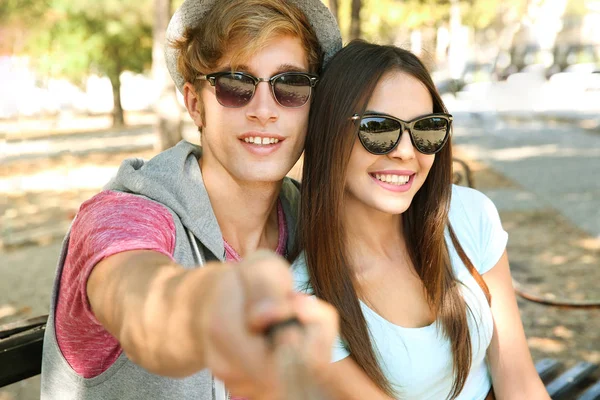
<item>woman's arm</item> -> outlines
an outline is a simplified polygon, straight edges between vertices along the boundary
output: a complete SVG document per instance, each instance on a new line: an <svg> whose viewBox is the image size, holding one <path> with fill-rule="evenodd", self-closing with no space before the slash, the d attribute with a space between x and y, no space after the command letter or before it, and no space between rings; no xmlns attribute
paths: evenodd
<svg viewBox="0 0 600 400"><path fill-rule="evenodd" d="M492 298L492 311L494 322L494 331L488 353L495 395L498 400L511 399L542 400L551 400L535 368L527 343L517 304L509 267L508 257L505 251L500 259L494 267L482 276L489 288Z"/></svg>
<svg viewBox="0 0 600 400"><path fill-rule="evenodd" d="M322 386L332 400L362 400L366 399L373 400L394 400L385 394L366 374L356 363L350 356L331 364L321 377L322 381Z"/></svg>

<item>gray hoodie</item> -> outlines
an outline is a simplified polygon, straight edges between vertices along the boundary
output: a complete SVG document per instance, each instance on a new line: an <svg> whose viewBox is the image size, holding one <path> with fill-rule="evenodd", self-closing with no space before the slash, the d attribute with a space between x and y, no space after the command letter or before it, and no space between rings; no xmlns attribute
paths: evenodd
<svg viewBox="0 0 600 400"><path fill-rule="evenodd" d="M225 253L222 235L203 182L198 160L201 156L201 148L184 141L174 147L159 154L147 162L141 159L128 159L123 162L116 176L104 189L135 194L164 205L172 214L176 230L176 242L173 257L182 266L189 269L198 267L206 260L225 260ZM165 399L182 400L186 399L219 400L224 397L222 385L205 370L187 378L175 379L154 375L130 361L123 352L115 363L97 377L86 379L74 372L61 353L57 344L54 327L54 314L63 266L68 251L69 237L68 233L65 238L57 269L43 349L41 393L41 400L96 399L100 400L117 399ZM299 191L294 181L285 178L280 195L288 229L288 253L295 240L296 221L299 202Z"/></svg>

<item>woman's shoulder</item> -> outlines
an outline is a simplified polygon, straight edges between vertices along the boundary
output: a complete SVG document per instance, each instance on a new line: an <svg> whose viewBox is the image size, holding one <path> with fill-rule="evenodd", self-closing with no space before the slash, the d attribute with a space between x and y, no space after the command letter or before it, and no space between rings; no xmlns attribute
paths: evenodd
<svg viewBox="0 0 600 400"><path fill-rule="evenodd" d="M489 202L492 203L488 196L476 189L468 187L452 184L452 199L451 206L456 205L459 203L465 206L482 206Z"/></svg>
<svg viewBox="0 0 600 400"><path fill-rule="evenodd" d="M498 219L498 212L496 207L492 200L483 193L475 189L456 185L452 185L452 193L449 216L450 220L453 225L462 223L468 221L475 224L478 220L491 218Z"/></svg>
<svg viewBox="0 0 600 400"><path fill-rule="evenodd" d="M481 274L486 272L495 265L506 247L508 236L502 225L498 211L491 199L481 192L475 189L453 185L449 217L452 228L461 246Z"/></svg>

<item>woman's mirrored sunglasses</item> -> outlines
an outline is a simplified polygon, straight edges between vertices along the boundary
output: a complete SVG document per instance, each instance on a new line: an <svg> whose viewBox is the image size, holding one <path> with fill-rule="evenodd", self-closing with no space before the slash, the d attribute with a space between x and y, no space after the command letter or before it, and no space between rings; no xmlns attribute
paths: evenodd
<svg viewBox="0 0 600 400"><path fill-rule="evenodd" d="M207 80L215 89L216 99L222 106L230 108L237 108L242 107L248 104L254 96L257 85L261 82L268 82L273 96L279 105L289 108L297 108L306 104L310 98L313 89L318 81L318 76L313 74L301 72L284 72L267 79L263 78L258 78L250 74L243 72L219 72L197 77L197 79Z"/></svg>
<svg viewBox="0 0 600 400"><path fill-rule="evenodd" d="M435 154L443 148L449 137L453 118L451 114L438 113L422 116L409 121L404 121L386 114L367 113L361 117L356 113L351 119L359 124L358 136L361 143L366 150L373 154L382 155L389 153L397 146L404 131L408 131L413 145L420 152L424 154Z"/></svg>

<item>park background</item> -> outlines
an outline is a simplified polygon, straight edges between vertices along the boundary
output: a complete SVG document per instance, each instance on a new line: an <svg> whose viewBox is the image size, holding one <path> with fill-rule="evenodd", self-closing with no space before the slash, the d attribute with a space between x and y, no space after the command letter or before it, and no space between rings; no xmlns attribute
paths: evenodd
<svg viewBox="0 0 600 400"><path fill-rule="evenodd" d="M439 90L455 120L453 139L457 155L473 169L475 187L488 195L498 207L509 238L508 250L514 277L531 293L544 297L574 301L599 300L600 264L600 27L600 0L324 0L340 22L345 44L354 37L404 47L418 54L431 70ZM0 324L47 313L51 288L61 239L82 202L100 190L126 157L149 158L183 138L198 143L198 136L166 71L163 54L164 34L170 17L180 0L140 0L133 2L110 0L0 0L0 263ZM581 360L600 364L600 311L551 307L518 299L533 358L555 357L570 366ZM39 376L1 389L0 400L27 400L39 398Z"/></svg>

